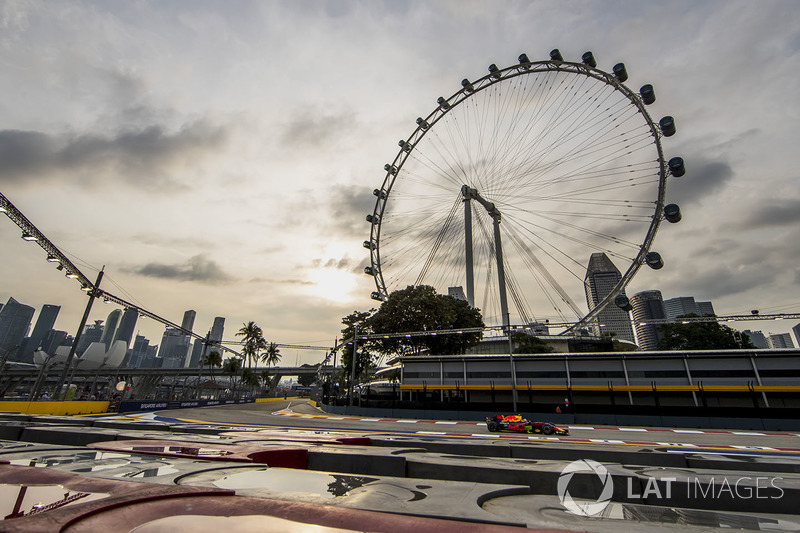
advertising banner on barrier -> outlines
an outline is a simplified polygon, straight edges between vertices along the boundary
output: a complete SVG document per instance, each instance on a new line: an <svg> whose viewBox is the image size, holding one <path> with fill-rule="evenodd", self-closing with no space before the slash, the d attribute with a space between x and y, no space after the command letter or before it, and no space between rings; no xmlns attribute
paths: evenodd
<svg viewBox="0 0 800 533"><path fill-rule="evenodd" d="M255 399L242 399L240 400L193 400L171 401L149 400L124 401L120 403L119 412L126 412L149 411L171 409L176 409L198 407L235 404L253 403Z"/></svg>

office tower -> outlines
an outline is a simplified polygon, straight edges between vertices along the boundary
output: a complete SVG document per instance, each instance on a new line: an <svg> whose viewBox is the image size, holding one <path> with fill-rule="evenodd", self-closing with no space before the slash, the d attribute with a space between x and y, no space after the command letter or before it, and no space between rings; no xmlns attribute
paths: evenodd
<svg viewBox="0 0 800 533"><path fill-rule="evenodd" d="M768 347L767 339L761 331L743 330L743 333L747 335L750 341L756 348L763 349L767 349Z"/></svg>
<svg viewBox="0 0 800 533"><path fill-rule="evenodd" d="M21 304L11 296L7 302L0 311L0 358L5 357L7 353L9 361L21 361L22 354L21 350L23 341L27 335L35 310L33 307Z"/></svg>
<svg viewBox="0 0 800 533"><path fill-rule="evenodd" d="M791 331L793 332L795 340L795 345L800 348L800 323L799 323L793 327Z"/></svg>
<svg viewBox="0 0 800 533"><path fill-rule="evenodd" d="M106 320L105 326L103 329L103 333L101 337L100 342L104 344L107 350L111 348L113 338L114 338L118 325L122 316L122 311L119 309L114 309L109 314Z"/></svg>
<svg viewBox="0 0 800 533"><path fill-rule="evenodd" d="M184 314L183 320L181 326L182 329L189 331L193 331L194 322L196 317L196 311L192 310L187 310Z"/></svg>
<svg viewBox="0 0 800 533"><path fill-rule="evenodd" d="M124 311L118 327L113 339L114 343L119 340L125 341L128 346L131 347L131 343L138 319L138 310L131 308L129 308Z"/></svg>
<svg viewBox="0 0 800 533"><path fill-rule="evenodd" d="M448 294L449 296L460 300L467 301L467 299L462 286L458 286L454 287L448 287Z"/></svg>
<svg viewBox="0 0 800 533"><path fill-rule="evenodd" d="M661 292L657 290L649 290L637 293L631 297L630 302L633 308L632 313L636 333L637 343L642 350L650 351L656 350L662 335L657 325L650 323L651 320L658 319L663 319L667 316Z"/></svg>
<svg viewBox="0 0 800 533"><path fill-rule="evenodd" d="M197 339L194 340L191 356L186 366L193 368L198 368L204 352L209 353L213 348L222 353L217 344L221 342L223 336L225 317L215 317L211 330L208 334L208 338L211 343L208 349L203 348L205 347L204 341Z"/></svg>
<svg viewBox="0 0 800 533"><path fill-rule="evenodd" d="M47 304L43 305L31 334L26 343L19 360L25 362L33 362L33 353L40 348L44 349L44 343L45 339L54 326L57 316L60 310L60 306L54 305ZM48 352L43 350L51 356L54 352Z"/></svg>
<svg viewBox="0 0 800 533"><path fill-rule="evenodd" d="M76 350L76 355L81 356L85 351L92 342L100 342L101 340L104 329L102 320L95 320L94 324L88 325L86 326L81 334Z"/></svg>
<svg viewBox="0 0 800 533"><path fill-rule="evenodd" d="M713 307L712 302L708 301L697 301L696 304L698 308L700 317L701 316L713 315L716 316L716 314Z"/></svg>
<svg viewBox="0 0 800 533"><path fill-rule="evenodd" d="M221 342L223 338L224 327L225 319L224 317L215 317L211 331L210 340L217 342Z"/></svg>
<svg viewBox="0 0 800 533"><path fill-rule="evenodd" d="M67 332L59 330L55 330L51 329L43 341L41 345L43 351L48 354L51 355L55 354L57 348L66 343L67 337Z"/></svg>
<svg viewBox="0 0 800 533"><path fill-rule="evenodd" d="M666 300L664 302L667 313L667 317L671 319L692 314L699 316L710 315L715 315L712 302L696 302L694 297L679 297Z"/></svg>
<svg viewBox="0 0 800 533"><path fill-rule="evenodd" d="M590 311L609 294L621 279L621 273L605 253L593 253L590 258L584 283L587 304ZM592 327L596 335L601 336L602 334L615 333L617 338L634 342L633 331L628 313L611 302L597 316ZM624 290L619 293L625 295Z"/></svg>
<svg viewBox="0 0 800 533"><path fill-rule="evenodd" d="M770 334L767 341L769 348L774 349L778 349L793 348L795 347L792 341L791 337L789 333L785 333L783 334Z"/></svg>
<svg viewBox="0 0 800 533"><path fill-rule="evenodd" d="M163 361L161 365L162 368L179 368L184 367L188 349L188 338L181 329L171 328L167 327L163 335L161 343L158 351L158 358Z"/></svg>

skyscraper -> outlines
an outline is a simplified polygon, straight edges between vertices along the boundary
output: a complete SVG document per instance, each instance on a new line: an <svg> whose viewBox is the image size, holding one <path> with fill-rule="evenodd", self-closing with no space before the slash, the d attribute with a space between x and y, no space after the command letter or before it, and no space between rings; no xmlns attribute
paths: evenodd
<svg viewBox="0 0 800 533"><path fill-rule="evenodd" d="M692 314L699 316L710 315L715 315L712 302L708 301L700 302L695 301L694 297L676 297L664 301L665 306L667 313L667 317L671 319Z"/></svg>
<svg viewBox="0 0 800 533"><path fill-rule="evenodd" d="M769 348L776 349L795 348L789 333L785 333L783 334L770 334L767 341Z"/></svg>
<svg viewBox="0 0 800 533"><path fill-rule="evenodd" d="M743 330L743 333L747 335L750 341L756 348L763 349L767 349L768 346L766 338L762 332L760 331Z"/></svg>
<svg viewBox="0 0 800 533"><path fill-rule="evenodd" d="M795 339L796 346L800 347L800 323L799 323L793 327L791 331L793 332Z"/></svg>
<svg viewBox="0 0 800 533"><path fill-rule="evenodd" d="M584 283L587 305L590 311L612 291L622 277L620 272L605 253L593 253L590 258ZM592 327L596 335L600 336L604 333L615 333L617 338L634 342L633 331L628 313L618 307L612 302L603 309L596 318ZM624 289L620 294L625 295Z"/></svg>
<svg viewBox="0 0 800 533"><path fill-rule="evenodd" d="M100 342L104 344L107 350L110 349L114 337L119 323L122 316L122 311L119 309L114 309L108 315Z"/></svg>
<svg viewBox="0 0 800 533"><path fill-rule="evenodd" d="M642 350L656 350L659 342L662 336L656 325L649 323L652 319L662 319L666 318L666 312L661 292L657 290L649 290L637 293L631 297L630 302L633 308L632 312L636 333L637 343Z"/></svg>
<svg viewBox="0 0 800 533"><path fill-rule="evenodd" d="M24 346L24 350L19 360L25 362L33 362L33 353L41 347L44 348L43 344L48 335L53 328L61 306L47 304L43 305L31 334ZM52 351L47 353L52 355Z"/></svg>
<svg viewBox="0 0 800 533"><path fill-rule="evenodd" d="M187 310L184 314L183 320L180 328L190 331L194 330L193 329L194 323L196 316L196 311L192 310Z"/></svg>
<svg viewBox="0 0 800 533"><path fill-rule="evenodd" d="M22 343L28 332L35 310L33 307L22 304L10 297L6 304L0 310L0 357L4 357L7 351L14 350L9 355L9 361L20 361Z"/></svg>
<svg viewBox="0 0 800 533"><path fill-rule="evenodd" d="M118 340L125 341L129 348L132 346L132 342L133 336L138 319L138 310L131 308L129 308L124 311L118 327L113 339L114 343Z"/></svg>
<svg viewBox="0 0 800 533"><path fill-rule="evenodd" d="M202 358L204 350L204 342L198 339L195 339L191 355L191 357L185 366L195 368L200 367L200 362ZM216 317L209 333L209 340L213 343L218 343L222 341L223 336L225 317ZM210 347L207 351L211 351Z"/></svg>

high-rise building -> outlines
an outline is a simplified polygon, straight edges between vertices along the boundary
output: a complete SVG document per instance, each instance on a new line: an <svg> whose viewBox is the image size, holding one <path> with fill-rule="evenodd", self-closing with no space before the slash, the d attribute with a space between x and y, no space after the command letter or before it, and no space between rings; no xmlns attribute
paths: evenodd
<svg viewBox="0 0 800 533"><path fill-rule="evenodd" d="M107 350L111 348L112 342L122 315L122 311L119 309L114 309L109 314L106 321L100 341L100 342L104 344Z"/></svg>
<svg viewBox="0 0 800 533"><path fill-rule="evenodd" d="M78 342L76 350L76 355L79 356L84 353L91 343L96 342L100 342L103 334L104 329L102 320L95 320L94 324L87 325L84 329Z"/></svg>
<svg viewBox="0 0 800 533"><path fill-rule="evenodd" d="M712 302L708 301L697 301L696 304L698 308L699 314L701 316L712 315L716 316L713 306Z"/></svg>
<svg viewBox="0 0 800 533"><path fill-rule="evenodd" d="M8 361L20 361L22 344L29 330L30 326L35 310L33 307L22 304L10 297L6 304L0 310L0 358L4 357L8 351L9 355Z"/></svg>
<svg viewBox="0 0 800 533"><path fill-rule="evenodd" d="M203 355L205 345L203 341L195 339L190 357L187 364L187 367L198 368ZM225 317L216 317L212 327L208 335L209 340L213 343L218 343L222 341L223 336Z"/></svg>
<svg viewBox="0 0 800 533"><path fill-rule="evenodd" d="M128 346L131 347L133 336L138 319L138 310L131 308L129 308L124 311L118 327L113 339L114 343L119 340L125 341Z"/></svg>
<svg viewBox="0 0 800 533"><path fill-rule="evenodd" d="M742 330L744 331L742 332L748 336L750 341L756 348L761 349L767 349L768 347L767 339L761 331Z"/></svg>
<svg viewBox="0 0 800 533"><path fill-rule="evenodd" d="M43 305L31 334L28 338L23 351L19 360L25 362L33 362L33 352L40 348L44 349L43 343L50 332L53 328L61 306L47 304ZM51 355L55 352L48 352L44 351Z"/></svg>
<svg viewBox="0 0 800 533"><path fill-rule="evenodd" d="M161 368L179 368L184 367L189 346L188 343L188 338L181 329L167 327L164 332L158 352L158 358L162 360Z"/></svg>
<svg viewBox="0 0 800 533"><path fill-rule="evenodd" d="M647 290L633 295L630 300L632 307L632 314L636 333L637 343L642 350L652 351L657 349L658 344L663 336L656 325L649 322L652 320L666 318L666 310L661 292L657 290Z"/></svg>
<svg viewBox="0 0 800 533"><path fill-rule="evenodd" d="M467 298L465 294L462 286L457 286L453 287L448 287L448 294L449 296L460 300L467 301Z"/></svg>
<svg viewBox="0 0 800 533"><path fill-rule="evenodd" d="M594 309L613 289L622 278L621 273L606 254L601 252L591 254L584 283L587 304L590 311ZM628 313L617 306L612 302L599 313L592 326L595 334L599 336L603 334L614 333L619 340L635 341L633 331ZM620 294L625 295L624 289Z"/></svg>
<svg viewBox="0 0 800 533"><path fill-rule="evenodd" d="M693 297L677 297L664 300L664 303L668 318L673 319L691 314L700 316L700 311Z"/></svg>
<svg viewBox="0 0 800 533"><path fill-rule="evenodd" d="M194 322L196 317L196 311L192 310L188 310L184 313L183 322L182 320L181 328L189 331L193 331Z"/></svg>
<svg viewBox="0 0 800 533"><path fill-rule="evenodd" d="M767 341L769 348L774 349L778 349L793 348L795 347L792 341L791 337L789 333L784 333L782 334L770 334Z"/></svg>
<svg viewBox="0 0 800 533"><path fill-rule="evenodd" d="M49 355L55 354L57 348L66 343L68 335L66 331L56 330L51 329L41 344L42 350Z"/></svg>
<svg viewBox="0 0 800 533"><path fill-rule="evenodd" d="M673 319L691 314L699 316L710 315L715 315L712 302L708 301L699 302L695 301L694 297L677 297L664 300L665 307L667 312L667 317Z"/></svg>
<svg viewBox="0 0 800 533"><path fill-rule="evenodd" d="M799 323L793 327L791 331L793 332L795 338L795 342L796 346L800 347L800 323Z"/></svg>

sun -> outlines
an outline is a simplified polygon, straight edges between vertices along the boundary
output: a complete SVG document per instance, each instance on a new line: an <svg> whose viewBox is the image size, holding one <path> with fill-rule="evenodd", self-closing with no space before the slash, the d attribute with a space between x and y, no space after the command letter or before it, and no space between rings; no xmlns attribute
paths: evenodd
<svg viewBox="0 0 800 533"><path fill-rule="evenodd" d="M356 284L355 274L354 273L332 267L321 267L313 270L310 273L313 284L313 290L315 295L324 299L332 301L341 302L348 299Z"/></svg>

